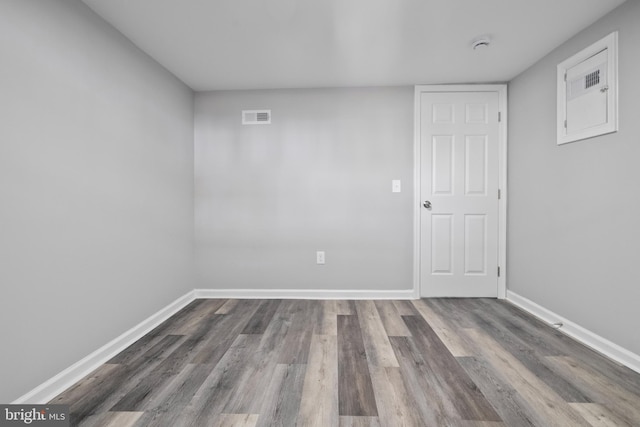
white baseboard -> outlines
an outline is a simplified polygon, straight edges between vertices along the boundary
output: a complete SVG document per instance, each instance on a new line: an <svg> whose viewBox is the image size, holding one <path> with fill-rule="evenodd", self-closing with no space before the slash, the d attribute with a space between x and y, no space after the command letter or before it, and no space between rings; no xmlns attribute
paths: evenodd
<svg viewBox="0 0 640 427"><path fill-rule="evenodd" d="M77 382L149 332L195 299L195 291L190 292L177 299L142 322L79 361L29 392L15 400L12 404L44 404Z"/></svg>
<svg viewBox="0 0 640 427"><path fill-rule="evenodd" d="M209 289L195 289L174 301L145 320L37 387L15 400L11 404L45 404L135 342L195 299L200 298L208 298L267 299L417 299L418 297L413 290L387 291L337 290L295 290Z"/></svg>
<svg viewBox="0 0 640 427"><path fill-rule="evenodd" d="M391 299L408 300L420 298L413 289L393 291L367 290L300 290L292 289L270 290L244 289L196 289L177 299L142 322L47 381L14 401L13 404L43 404L49 401L152 330L195 299L204 298L272 299ZM506 300L550 324L559 322L563 324L560 331L633 370L640 373L640 356L602 337L514 292L507 291Z"/></svg>
<svg viewBox="0 0 640 427"><path fill-rule="evenodd" d="M562 323L562 327L558 329L560 331L617 362L624 365L640 374L640 356L616 344L545 308L530 300L511 291L507 291L507 301L508 301L538 318L551 325L558 322Z"/></svg>
<svg viewBox="0 0 640 427"><path fill-rule="evenodd" d="M277 290L271 289L195 289L195 298L218 298L249 299L322 299L326 300L331 299L364 300L385 299L410 300L420 298L413 289L392 291L388 290L312 290L290 289L281 289Z"/></svg>
<svg viewBox="0 0 640 427"><path fill-rule="evenodd" d="M142 322L47 381L14 401L13 404L43 404L49 401L152 330L195 299L204 298L272 299L392 299L405 300L418 299L419 297L413 289L393 291L367 290L300 290L292 289L270 290L244 289L195 289L174 301ZM511 291L507 291L506 300L550 324L560 322L564 325L558 330L635 371L640 373L640 356L602 337Z"/></svg>

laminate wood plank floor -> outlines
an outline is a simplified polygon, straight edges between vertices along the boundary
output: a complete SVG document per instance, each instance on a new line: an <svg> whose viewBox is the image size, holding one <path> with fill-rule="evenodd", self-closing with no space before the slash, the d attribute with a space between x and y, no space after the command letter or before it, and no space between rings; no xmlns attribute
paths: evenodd
<svg viewBox="0 0 640 427"><path fill-rule="evenodd" d="M534 318L505 301L489 299L428 299L409 301L225 300L196 300L50 402L70 405L72 426L115 426L134 427L157 426L282 427L303 426L334 427L346 426L419 427L540 426L640 426L640 374L619 365Z"/></svg>

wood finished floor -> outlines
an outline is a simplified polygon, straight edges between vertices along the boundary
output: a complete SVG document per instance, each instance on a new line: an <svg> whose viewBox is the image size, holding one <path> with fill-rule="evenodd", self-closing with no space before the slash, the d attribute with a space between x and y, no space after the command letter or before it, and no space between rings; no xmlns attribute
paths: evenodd
<svg viewBox="0 0 640 427"><path fill-rule="evenodd" d="M503 301L484 299L438 299L409 301L218 300L197 300L49 403L70 404L73 426L319 426L469 426L640 426L640 375L603 357Z"/></svg>

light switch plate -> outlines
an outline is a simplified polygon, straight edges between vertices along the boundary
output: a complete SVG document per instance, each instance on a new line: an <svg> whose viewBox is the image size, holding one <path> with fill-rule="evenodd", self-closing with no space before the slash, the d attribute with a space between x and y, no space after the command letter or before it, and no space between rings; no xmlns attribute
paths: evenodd
<svg viewBox="0 0 640 427"><path fill-rule="evenodd" d="M401 180L392 180L392 192L396 193L400 193L401 191Z"/></svg>

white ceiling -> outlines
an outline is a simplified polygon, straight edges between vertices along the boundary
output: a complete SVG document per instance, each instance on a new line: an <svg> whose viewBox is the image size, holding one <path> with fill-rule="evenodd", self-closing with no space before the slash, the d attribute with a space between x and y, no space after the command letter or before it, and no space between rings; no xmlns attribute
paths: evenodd
<svg viewBox="0 0 640 427"><path fill-rule="evenodd" d="M566 40L624 2L624 0L82 0L146 52L196 91L236 89L404 85L446 83L507 82ZM490 48L473 51L470 45L475 36L489 34L492 41Z"/></svg>

